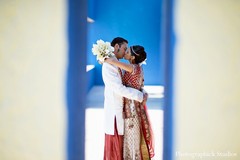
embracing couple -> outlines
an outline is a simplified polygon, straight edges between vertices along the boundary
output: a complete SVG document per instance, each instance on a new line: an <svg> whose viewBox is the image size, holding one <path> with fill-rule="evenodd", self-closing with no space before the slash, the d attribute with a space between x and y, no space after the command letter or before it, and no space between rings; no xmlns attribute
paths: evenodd
<svg viewBox="0 0 240 160"><path fill-rule="evenodd" d="M149 120L146 105L148 94L143 89L143 81L144 83L143 70L140 64L146 60L147 56L143 46L136 45L128 47L128 42L125 38L117 37L112 40L111 45L114 49L115 56L105 60L102 67L102 75L105 86L104 95L104 111L105 117L104 121L105 125L105 135L104 156L104 160L150 160L154 155L154 146L152 129ZM118 61L124 57L130 63L125 63Z"/></svg>

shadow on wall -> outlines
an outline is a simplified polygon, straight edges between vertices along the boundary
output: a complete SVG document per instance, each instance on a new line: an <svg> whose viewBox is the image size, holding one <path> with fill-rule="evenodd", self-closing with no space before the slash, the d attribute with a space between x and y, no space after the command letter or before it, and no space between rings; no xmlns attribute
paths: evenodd
<svg viewBox="0 0 240 160"><path fill-rule="evenodd" d="M66 83L66 87L67 117L67 159L71 160L80 159L85 159L85 110L86 104L87 88L88 82L86 69L87 59L87 54L86 56L87 48L87 23L86 19L87 15L87 0L78 1L76 0L68 0L68 19L67 23L68 29L68 61Z"/></svg>

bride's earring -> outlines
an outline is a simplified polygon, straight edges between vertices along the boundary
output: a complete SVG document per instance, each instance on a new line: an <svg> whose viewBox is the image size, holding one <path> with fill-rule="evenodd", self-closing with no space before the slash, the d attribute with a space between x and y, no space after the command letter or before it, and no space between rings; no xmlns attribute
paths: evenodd
<svg viewBox="0 0 240 160"><path fill-rule="evenodd" d="M131 56L131 61L132 65L135 58L134 56Z"/></svg>

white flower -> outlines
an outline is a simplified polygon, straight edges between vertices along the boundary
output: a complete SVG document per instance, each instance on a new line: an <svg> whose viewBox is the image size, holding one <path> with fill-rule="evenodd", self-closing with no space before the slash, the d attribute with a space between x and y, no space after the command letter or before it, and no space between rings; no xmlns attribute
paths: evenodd
<svg viewBox="0 0 240 160"><path fill-rule="evenodd" d="M100 40L97 41L97 44L93 44L93 46L92 51L94 56L95 54L96 58L101 65L104 62L105 58L109 58L113 56L114 56L114 49L109 42L104 42L104 41L100 39Z"/></svg>
<svg viewBox="0 0 240 160"><path fill-rule="evenodd" d="M146 62L147 59L146 59L139 64L140 66L144 64L144 65L148 64Z"/></svg>

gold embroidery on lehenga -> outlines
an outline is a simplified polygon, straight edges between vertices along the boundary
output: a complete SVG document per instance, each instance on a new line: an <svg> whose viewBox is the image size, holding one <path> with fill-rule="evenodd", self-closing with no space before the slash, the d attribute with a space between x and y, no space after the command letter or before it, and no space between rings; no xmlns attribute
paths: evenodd
<svg viewBox="0 0 240 160"><path fill-rule="evenodd" d="M124 147L123 152L124 160L149 160L150 158L147 145L143 135L143 132L142 123L144 123L144 128L148 128L147 117L141 118L141 116L145 114L142 113L144 109L141 104L137 101L125 98L124 99L124 107L123 111L124 117L124 127L125 125L124 134ZM140 89L143 85L143 75L141 67L134 65L134 70L132 74L127 72L124 74L123 79L124 85L138 89ZM149 136L149 133L146 134Z"/></svg>

